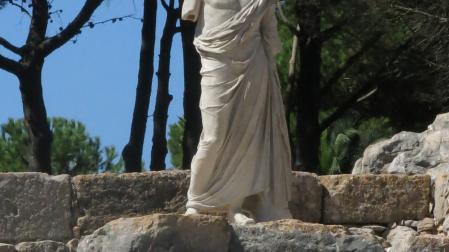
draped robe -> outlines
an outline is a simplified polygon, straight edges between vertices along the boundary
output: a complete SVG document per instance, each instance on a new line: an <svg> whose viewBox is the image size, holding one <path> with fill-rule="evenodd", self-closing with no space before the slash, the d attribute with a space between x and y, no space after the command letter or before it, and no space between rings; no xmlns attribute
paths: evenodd
<svg viewBox="0 0 449 252"><path fill-rule="evenodd" d="M291 153L279 81L275 64L274 55L280 51L281 45L278 35L273 0L251 0L228 20L216 26L206 30L197 27L194 44L201 57L201 90L200 105L203 127L196 153L191 162L191 178L187 206L202 211L224 209L232 203L252 195L259 195L271 201L273 205L280 208L287 207L287 203L291 196L290 188L291 182ZM201 0L185 0L182 9L182 18L186 20L188 15L192 15L194 21L205 22Z"/></svg>

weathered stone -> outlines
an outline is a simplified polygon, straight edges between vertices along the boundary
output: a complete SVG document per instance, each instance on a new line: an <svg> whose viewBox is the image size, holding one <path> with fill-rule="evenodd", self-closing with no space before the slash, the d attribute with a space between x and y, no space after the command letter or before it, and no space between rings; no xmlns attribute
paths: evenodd
<svg viewBox="0 0 449 252"><path fill-rule="evenodd" d="M60 241L69 239L72 235L71 227L74 221L71 207L72 191L69 175L50 176L46 174L28 172L26 173L0 173L0 242L13 243L24 241L46 240L48 239Z"/></svg>
<svg viewBox="0 0 449 252"><path fill-rule="evenodd" d="M397 227L398 226L397 222L393 222L393 223L388 224L388 229L393 229Z"/></svg>
<svg viewBox="0 0 449 252"><path fill-rule="evenodd" d="M387 239L391 245L390 251L395 252L402 252L417 251L421 252L444 251L449 251L449 237L440 235L435 235L425 234L417 235L419 233L410 228L401 226L399 226L389 232Z"/></svg>
<svg viewBox="0 0 449 252"><path fill-rule="evenodd" d="M353 234L362 234L362 235L366 234L375 235L375 234L374 230L368 228L362 227L347 227L348 231Z"/></svg>
<svg viewBox="0 0 449 252"><path fill-rule="evenodd" d="M427 130L421 133L405 132L398 133L388 140L381 141L369 146L365 151L362 158L357 161L352 172L354 174L364 174L368 173L375 174L385 173L396 174L430 174L434 179L437 174L449 172L449 126L449 113L438 115L433 124L429 126Z"/></svg>
<svg viewBox="0 0 449 252"><path fill-rule="evenodd" d="M411 246L411 249L408 251L432 252L435 251L449 251L449 237L440 235L421 234L415 238L415 240Z"/></svg>
<svg viewBox="0 0 449 252"><path fill-rule="evenodd" d="M14 245L2 243L0 243L0 252L16 252Z"/></svg>
<svg viewBox="0 0 449 252"><path fill-rule="evenodd" d="M303 172L293 172L292 193L292 199L289 205L293 218L308 222L319 222L321 218L322 196L322 187L319 180L318 176L316 174Z"/></svg>
<svg viewBox="0 0 449 252"><path fill-rule="evenodd" d="M392 137L391 139L383 140L371 145L366 148L361 159L357 160L352 172L354 174L370 174L393 173L407 173L403 167L397 166L404 161L405 156L399 156L399 154L406 152L411 155L414 155L420 151L416 149L422 139L418 133L408 132L400 132ZM412 166L409 169L418 173L426 173L418 167ZM396 166L389 166L394 160ZM398 155L399 157L395 160Z"/></svg>
<svg viewBox="0 0 449 252"><path fill-rule="evenodd" d="M44 240L46 241L30 242L23 242L16 245L15 248L17 252L69 252L68 248L63 243L49 240Z"/></svg>
<svg viewBox="0 0 449 252"><path fill-rule="evenodd" d="M436 231L435 228L434 219L432 218L425 218L422 220L418 221L417 227L417 231L420 232L432 232Z"/></svg>
<svg viewBox="0 0 449 252"><path fill-rule="evenodd" d="M120 218L120 216L125 217L129 217L142 215L144 214L139 214L126 213L122 214L111 215L95 216L82 216L78 218L76 225L77 225L74 229L78 232L73 232L75 233L74 237L79 238L83 235L92 233L95 229L102 226L110 221ZM156 212L158 211L153 211Z"/></svg>
<svg viewBox="0 0 449 252"><path fill-rule="evenodd" d="M152 214L152 215L130 218L121 218L108 223L90 235L84 237L80 240L77 252L114 251L126 252L137 251L169 251L174 252L181 251L185 252L194 251L229 251L229 245L231 233L231 228L224 217L201 215L187 216L172 214Z"/></svg>
<svg viewBox="0 0 449 252"><path fill-rule="evenodd" d="M68 248L69 252L77 252L78 242L79 244L79 239L75 238L66 243L66 247Z"/></svg>
<svg viewBox="0 0 449 252"><path fill-rule="evenodd" d="M410 251L409 248L409 244L412 244L414 240L418 233L413 229L409 227L402 226L398 226L391 230L390 230L387 236L387 241L391 244L391 248L390 251L399 252L405 252Z"/></svg>
<svg viewBox="0 0 449 252"><path fill-rule="evenodd" d="M433 123L429 126L429 130L436 130L434 131L449 129L449 113L443 113L445 114L440 114L436 116L436 118Z"/></svg>
<svg viewBox="0 0 449 252"><path fill-rule="evenodd" d="M162 213L175 212L183 212L185 209L186 198L189 181L189 172L173 170L175 171L147 172L143 173L109 174L81 175L73 178L73 184L76 192L80 218L77 224L79 227L81 235L89 233L108 222L119 217L126 217L139 216L158 212Z"/></svg>
<svg viewBox="0 0 449 252"><path fill-rule="evenodd" d="M323 222L334 224L358 224L389 223L409 219L419 220L429 215L430 193L430 176L409 176L387 175L332 175L330 176L321 176L320 179L323 189L324 198L323 203Z"/></svg>
<svg viewBox="0 0 449 252"><path fill-rule="evenodd" d="M442 224L446 216L449 212L449 181L448 174L443 174L441 175L436 177L435 181L434 182L434 207L433 214L437 225Z"/></svg>
<svg viewBox="0 0 449 252"><path fill-rule="evenodd" d="M404 220L399 223L403 226L410 227L416 229L417 229L418 225L418 221L414 220Z"/></svg>
<svg viewBox="0 0 449 252"><path fill-rule="evenodd" d="M377 234L377 235L381 235L383 233L387 230L387 227L379 225L366 225L361 228L365 228L373 230L373 232Z"/></svg>
<svg viewBox="0 0 449 252"><path fill-rule="evenodd" d="M318 224L304 223L298 220L281 220L279 221L260 223L244 226L233 226L234 230L232 238L230 251L236 252L245 251L271 252L298 251L384 251L382 245L383 239L372 234L372 230L359 229L355 228L348 229L342 226L329 226Z"/></svg>

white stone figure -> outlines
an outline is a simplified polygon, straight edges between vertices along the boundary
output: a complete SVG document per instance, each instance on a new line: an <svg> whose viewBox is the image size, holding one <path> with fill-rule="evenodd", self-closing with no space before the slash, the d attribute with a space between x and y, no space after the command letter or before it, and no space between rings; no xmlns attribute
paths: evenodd
<svg viewBox="0 0 449 252"><path fill-rule="evenodd" d="M197 22L194 44L200 55L202 64L201 73L202 77L200 105L203 127L196 155L193 158L191 166L191 180L189 189L186 215L216 211L227 211L230 223L247 224L262 221L291 218L288 203L291 193L291 155L287 128L274 55L281 50L281 43L279 39L275 14L275 0L185 0L182 9L182 19Z"/></svg>

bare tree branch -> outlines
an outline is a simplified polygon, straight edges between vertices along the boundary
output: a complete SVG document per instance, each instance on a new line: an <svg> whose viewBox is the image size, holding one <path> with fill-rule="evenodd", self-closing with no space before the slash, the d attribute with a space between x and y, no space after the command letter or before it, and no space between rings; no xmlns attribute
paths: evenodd
<svg viewBox="0 0 449 252"><path fill-rule="evenodd" d="M138 18L136 18L131 14L129 15L122 16L120 17L116 17L104 20L97 22L88 22L88 24L87 25L83 25L82 28L86 28L87 27L92 28L96 25L100 24L104 24L110 22L114 23L118 21L123 21L123 19L129 18L138 20L142 20Z"/></svg>
<svg viewBox="0 0 449 252"><path fill-rule="evenodd" d="M59 10L56 10L49 12L49 16L51 16L55 14L59 14L58 15L62 13L64 11L61 9L57 9Z"/></svg>
<svg viewBox="0 0 449 252"><path fill-rule="evenodd" d="M342 20L333 26L321 32L320 37L322 42L326 41L338 33L348 24L350 20L349 19L345 19L343 20Z"/></svg>
<svg viewBox="0 0 449 252"><path fill-rule="evenodd" d="M21 65L17 62L4 56L0 55L0 69L2 69L13 74L17 75L19 74L21 69Z"/></svg>
<svg viewBox="0 0 449 252"><path fill-rule="evenodd" d="M292 49L291 56L289 60L288 79L291 80L294 78L295 72L295 67L297 64L297 59L298 43L298 36L294 35L292 42ZM298 27L299 29L299 24Z"/></svg>
<svg viewBox="0 0 449 252"><path fill-rule="evenodd" d="M346 18L342 20L341 20L333 26L325 30L320 33L320 38L322 42L324 42L332 38L336 34L340 33L343 28L350 23L354 22L363 17L363 14L359 15L355 15L350 18Z"/></svg>
<svg viewBox="0 0 449 252"><path fill-rule="evenodd" d="M22 12L26 14L27 16L31 17L31 15L29 11L24 7L23 6L18 4L11 0L12 1L7 2L13 6L18 7L21 11Z"/></svg>
<svg viewBox="0 0 449 252"><path fill-rule="evenodd" d="M365 83L364 83L360 89L353 94L339 107L330 115L326 118L320 123L320 128L321 132L328 128L329 126L344 114L347 110L365 99L375 93L372 91L377 91L376 80L379 76L377 73L375 76Z"/></svg>
<svg viewBox="0 0 449 252"><path fill-rule="evenodd" d="M354 93L339 107L333 113L323 120L320 124L320 130L323 131L339 118L349 109L355 105L368 98L372 96L377 90L379 79L393 62L406 50L409 48L410 42L413 40L409 39L398 47L394 51L393 55L385 65L376 71L372 78L367 81Z"/></svg>
<svg viewBox="0 0 449 252"><path fill-rule="evenodd" d="M165 0L160 0L161 2L161 4L166 11L169 11L170 8Z"/></svg>
<svg viewBox="0 0 449 252"><path fill-rule="evenodd" d="M20 55L22 55L22 49L18 47L15 46L8 41L2 37L0 37L0 45L14 53Z"/></svg>
<svg viewBox="0 0 449 252"><path fill-rule="evenodd" d="M439 16L426 12L416 9L411 8L398 5L392 5L392 7L397 9L400 10L407 12L411 12L419 14L432 18L439 20L439 22L444 23L445 23L449 22L449 18Z"/></svg>
<svg viewBox="0 0 449 252"><path fill-rule="evenodd" d="M295 25L289 22L284 12L280 3L280 1L276 1L276 7L278 10L278 20L279 20L281 24L285 25L295 36L299 37L300 35L300 28L299 24Z"/></svg>
<svg viewBox="0 0 449 252"><path fill-rule="evenodd" d="M425 62L430 65L437 68L438 69L444 69L449 70L449 65L438 64L438 63L425 59L424 60Z"/></svg>
<svg viewBox="0 0 449 252"><path fill-rule="evenodd" d="M169 4L164 0L160 0L161 4L166 11L172 13L177 12L177 9L174 8L174 1L172 0L170 0Z"/></svg>
<svg viewBox="0 0 449 252"><path fill-rule="evenodd" d="M380 33L375 33L371 38L367 40L363 46L354 54L348 58L348 59L342 67L335 71L329 79L324 84L321 90L321 94L323 95L327 93L331 88L351 66L359 60L382 36L383 35Z"/></svg>
<svg viewBox="0 0 449 252"><path fill-rule="evenodd" d="M43 41L40 46L45 56L48 55L55 50L63 45L71 39L77 34L78 34L85 23L89 20L96 9L104 0L86 0L86 1L80 12L78 14L70 24L58 34Z"/></svg>

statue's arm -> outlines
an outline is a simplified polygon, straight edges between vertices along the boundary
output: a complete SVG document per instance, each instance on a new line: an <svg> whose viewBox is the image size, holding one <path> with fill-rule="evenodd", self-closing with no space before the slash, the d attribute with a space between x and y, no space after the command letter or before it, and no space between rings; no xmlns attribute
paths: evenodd
<svg viewBox="0 0 449 252"><path fill-rule="evenodd" d="M282 48L282 43L279 37L277 24L277 19L275 13L276 4L272 3L267 9L261 21L261 32L264 40L268 45L273 55L277 54L277 53L281 52Z"/></svg>
<svg viewBox="0 0 449 252"><path fill-rule="evenodd" d="M182 7L181 18L182 20L193 21L191 22L196 22L198 18L203 0L184 0Z"/></svg>

